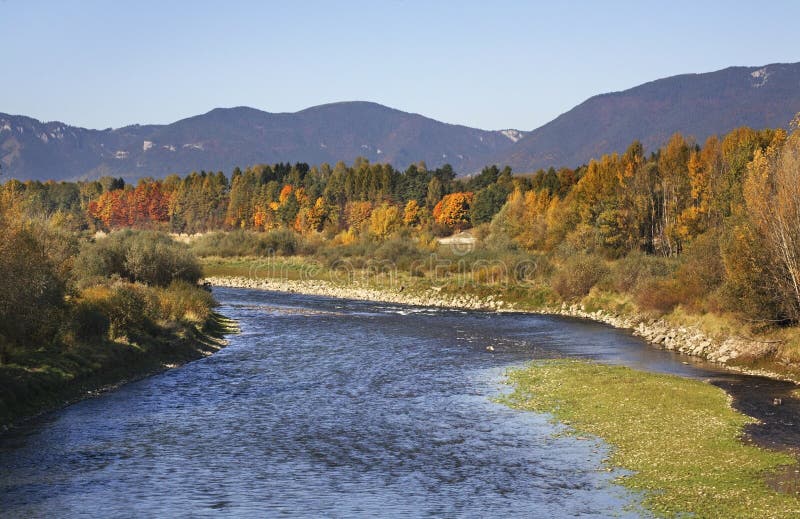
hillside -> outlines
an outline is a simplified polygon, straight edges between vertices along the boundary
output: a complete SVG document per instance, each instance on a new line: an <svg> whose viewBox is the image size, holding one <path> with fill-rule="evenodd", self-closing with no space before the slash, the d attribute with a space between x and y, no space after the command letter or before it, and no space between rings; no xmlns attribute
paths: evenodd
<svg viewBox="0 0 800 519"><path fill-rule="evenodd" d="M280 162L334 163L340 160L351 162L360 155L372 161L390 162L400 169L423 159L431 168L449 162L458 172L467 173L479 170L490 158L511 148L520 133L515 131L487 131L443 123L421 116L366 102L344 102L313 107L294 113L269 113L246 107L221 108L167 125L134 125L117 129L89 130L57 122L43 123L29 117L0 114L0 160L4 175L21 179L80 179L111 175L132 178L147 176L162 177L171 173L185 173L200 169L229 171L235 166Z"/></svg>
<svg viewBox="0 0 800 519"><path fill-rule="evenodd" d="M647 150L655 150L675 132L693 136L701 144L709 135L726 133L739 126L748 126L758 129L768 127L787 127L793 116L800 111L800 63L790 64L774 64L761 67L733 67L710 73L680 75L657 80L623 91L595 96L527 135L507 151L494 156L496 162L510 165L518 172L561 166L574 167L607 153L624 151L634 139L641 140Z"/></svg>

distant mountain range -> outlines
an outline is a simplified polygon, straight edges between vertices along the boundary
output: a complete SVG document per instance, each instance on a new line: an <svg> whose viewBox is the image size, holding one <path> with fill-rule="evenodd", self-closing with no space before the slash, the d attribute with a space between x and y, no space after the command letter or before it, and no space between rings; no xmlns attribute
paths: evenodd
<svg viewBox="0 0 800 519"><path fill-rule="evenodd" d="M132 178L145 176L162 177L172 173L184 174L197 169L230 171L236 166L281 162L334 163L340 160L351 162L360 155L375 162L389 162L402 169L423 159L430 167L450 162L456 171L468 172L480 169L488 158L506 152L524 134L515 130L487 131L443 123L421 116L366 102L344 102L318 106L294 113L269 113L246 107L220 108L166 125L134 125L117 129L91 130L71 126L58 122L43 123L27 117L0 114L0 155L4 176L26 179L88 179L108 175Z"/></svg>
<svg viewBox="0 0 800 519"><path fill-rule="evenodd" d="M130 179L145 176L159 177L201 169L230 171L233 167L276 162L351 162L358 156L404 168L423 159L430 168L449 162L460 174L472 173L491 163L508 164L519 173L554 166L574 167L605 153L623 150L637 138L651 151L661 145L677 130L702 142L710 134L722 134L738 126L765 127L786 127L795 113L800 112L800 63L767 65L763 67L733 67L712 73L679 75L647 83L625 91L595 96L541 127L529 132L514 130L489 131L449 124L368 102L346 102L323 105L292 113L270 113L246 107L219 109L167 125L135 125L117 129L91 130L56 122L43 123L30 117L0 114L0 162L3 178L73 180L112 175Z"/></svg>

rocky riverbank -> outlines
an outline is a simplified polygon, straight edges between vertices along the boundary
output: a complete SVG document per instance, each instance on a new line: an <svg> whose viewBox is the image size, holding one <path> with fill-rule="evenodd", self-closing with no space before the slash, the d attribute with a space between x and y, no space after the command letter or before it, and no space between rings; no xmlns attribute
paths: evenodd
<svg viewBox="0 0 800 519"><path fill-rule="evenodd" d="M741 358L763 358L769 354L774 345L766 342L736 337L713 337L692 326L678 326L663 319L654 319L639 315L623 315L603 310L589 311L581 305L546 306L535 308L521 307L492 296L484 298L465 292L457 294L446 294L433 287L421 292L382 289L355 284L344 286L321 280L255 279L244 277L208 277L205 281L215 286L247 288L341 298L395 303L408 305L504 312L529 312L589 319L623 329L630 329L632 333L661 348L702 358L711 362L726 365L740 371L785 379L790 378L771 371L743 369L738 366L732 366L732 361Z"/></svg>

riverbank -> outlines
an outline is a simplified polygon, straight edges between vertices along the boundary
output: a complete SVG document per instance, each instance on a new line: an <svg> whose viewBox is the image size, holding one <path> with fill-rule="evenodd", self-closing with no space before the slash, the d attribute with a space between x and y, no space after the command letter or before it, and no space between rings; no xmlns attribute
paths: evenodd
<svg viewBox="0 0 800 519"><path fill-rule="evenodd" d="M406 286L395 283L389 287L356 281L337 283L323 279L296 279L242 276L208 276L205 281L216 286L248 288L342 298L394 303L408 305L504 312L530 312L594 320L617 328L631 330L633 334L660 348L698 357L727 367L736 371L796 382L800 379L798 367L787 363L771 362L770 356L775 344L768 340L749 339L724 332L713 334L706 332L696 325L687 323L676 323L665 318L655 318L633 311L628 307L617 304L609 298L595 297L588 304L548 304L540 298L505 300L502 291L495 291L487 295L485 290L474 290L467 286L459 287L454 292L445 288L426 286L419 284ZM609 309L616 306L620 311Z"/></svg>
<svg viewBox="0 0 800 519"><path fill-rule="evenodd" d="M515 392L501 400L514 408L550 413L556 420L569 426L574 433L597 436L614 447L606 462L609 467L619 467L632 472L619 480L627 487L644 493L644 505L658 516L674 517L689 514L700 517L796 517L800 512L800 501L797 496L771 490L766 483L767 476L797 462L792 456L755 447L740 441L744 428L755 420L730 408L728 395L721 389L695 380L576 360L537 361L526 367L509 371L509 378Z"/></svg>
<svg viewBox="0 0 800 519"><path fill-rule="evenodd" d="M135 340L117 341L105 340L81 345L80 350L42 353L35 365L8 364L0 366L0 432L40 414L60 408L80 400L94 396L122 385L213 354L227 344L223 336L236 330L235 323L218 314L214 314L203 324L175 324L161 336L140 337Z"/></svg>

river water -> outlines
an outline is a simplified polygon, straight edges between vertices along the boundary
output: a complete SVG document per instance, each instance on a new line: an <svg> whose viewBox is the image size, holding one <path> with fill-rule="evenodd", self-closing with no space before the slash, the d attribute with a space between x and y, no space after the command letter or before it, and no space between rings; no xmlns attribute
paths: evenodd
<svg viewBox="0 0 800 519"><path fill-rule="evenodd" d="M791 413L781 417L763 403L792 389L788 384L728 374L685 357L651 348L627 332L586 321L544 316L439 310L220 287L214 291L224 314L239 321L241 333L230 337L230 345L214 355L43 416L0 438L0 517L258 516L481 517L639 516L638 496L612 483L618 472L607 472L601 463L609 450L598 440L557 434L563 427L550 423L546 416L513 410L491 400L509 389L502 384L504 370L536 358L574 356L693 377L710 378L738 395L740 404L769 418L752 436L780 447L796 441Z"/></svg>

